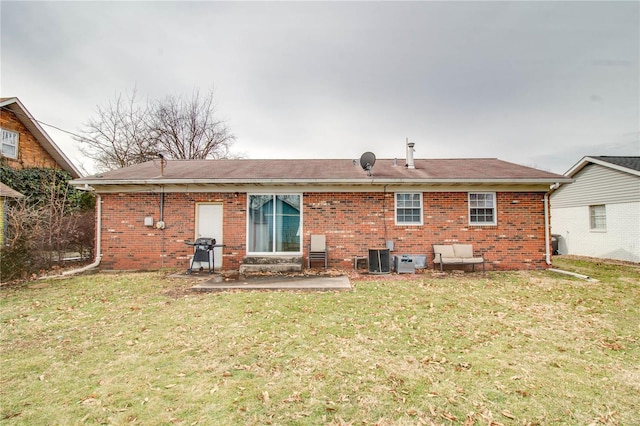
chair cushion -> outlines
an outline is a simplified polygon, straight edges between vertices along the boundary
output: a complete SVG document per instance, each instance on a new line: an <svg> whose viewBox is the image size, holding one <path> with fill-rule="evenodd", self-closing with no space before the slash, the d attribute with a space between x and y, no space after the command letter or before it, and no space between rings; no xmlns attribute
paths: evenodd
<svg viewBox="0 0 640 426"><path fill-rule="evenodd" d="M471 244L453 244L453 248L456 257L465 258L472 258L473 256L473 248Z"/></svg>
<svg viewBox="0 0 640 426"><path fill-rule="evenodd" d="M433 245L435 257L438 258L437 253L441 254L442 258L447 258L456 257L454 250L452 245Z"/></svg>
<svg viewBox="0 0 640 426"><path fill-rule="evenodd" d="M463 263L464 259L456 257L452 257L448 258L443 257L442 259L442 263L445 264L459 264Z"/></svg>
<svg viewBox="0 0 640 426"><path fill-rule="evenodd" d="M474 264L483 263L484 261L485 260L481 257L474 257L470 258L464 258L462 259L462 263L467 264Z"/></svg>
<svg viewBox="0 0 640 426"><path fill-rule="evenodd" d="M311 235L311 238L310 251L315 252L322 252L326 251L326 236L324 235Z"/></svg>

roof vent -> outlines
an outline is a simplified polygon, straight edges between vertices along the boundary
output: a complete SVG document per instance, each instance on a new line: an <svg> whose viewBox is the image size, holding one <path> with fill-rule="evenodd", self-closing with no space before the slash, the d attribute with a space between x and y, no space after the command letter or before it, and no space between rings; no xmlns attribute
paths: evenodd
<svg viewBox="0 0 640 426"><path fill-rule="evenodd" d="M415 143L411 142L409 142L407 137L406 144L406 163L405 167L409 168L410 169L415 169L414 158L414 149Z"/></svg>

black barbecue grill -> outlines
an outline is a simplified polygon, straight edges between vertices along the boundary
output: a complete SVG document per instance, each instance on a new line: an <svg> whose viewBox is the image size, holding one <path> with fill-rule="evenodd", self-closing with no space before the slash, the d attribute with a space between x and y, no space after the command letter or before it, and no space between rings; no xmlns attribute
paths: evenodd
<svg viewBox="0 0 640 426"><path fill-rule="evenodd" d="M209 273L213 273L215 265L214 264L214 257L210 255L215 247L222 247L225 245L216 245L216 238L199 238L192 242L190 241L185 241L185 244L194 246L194 255L191 262L191 267L187 270L187 274L191 274L193 271L195 262L199 262L200 266L199 270L203 271L202 263L206 262L208 265Z"/></svg>

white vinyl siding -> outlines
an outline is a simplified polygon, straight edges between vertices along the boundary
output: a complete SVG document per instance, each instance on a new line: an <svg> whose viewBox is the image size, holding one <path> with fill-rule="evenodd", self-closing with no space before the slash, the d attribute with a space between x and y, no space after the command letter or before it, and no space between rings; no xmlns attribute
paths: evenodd
<svg viewBox="0 0 640 426"><path fill-rule="evenodd" d="M590 164L573 176L574 182L570 184L562 186L551 195L551 208L559 208L596 205L601 204L610 204L636 202L640 202L640 177L596 164Z"/></svg>
<svg viewBox="0 0 640 426"><path fill-rule="evenodd" d="M571 177L576 180L570 184L562 186L550 196L551 217L551 233L558 236L559 253L566 254L640 262L640 177L631 170L627 172L599 164L590 163Z"/></svg>
<svg viewBox="0 0 640 426"><path fill-rule="evenodd" d="M469 216L469 225L496 225L496 194L493 192L471 192L468 194Z"/></svg>
<svg viewBox="0 0 640 426"><path fill-rule="evenodd" d="M422 225L423 223L422 193L395 193L395 216L397 225Z"/></svg>

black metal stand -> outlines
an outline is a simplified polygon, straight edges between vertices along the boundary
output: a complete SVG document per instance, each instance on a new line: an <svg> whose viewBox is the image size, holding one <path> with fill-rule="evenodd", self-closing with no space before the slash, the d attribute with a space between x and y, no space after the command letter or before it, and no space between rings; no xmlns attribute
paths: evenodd
<svg viewBox="0 0 640 426"><path fill-rule="evenodd" d="M216 244L216 240L213 238L198 238L195 242L185 241L185 244L190 245L195 247L194 255L192 259L190 267L187 271L187 274L191 274L194 269L194 263L197 262L202 263L207 262L209 275L213 273L215 269L215 257L211 255L215 247L225 247L221 244ZM201 266L198 270L203 271L203 267Z"/></svg>
<svg viewBox="0 0 640 426"><path fill-rule="evenodd" d="M197 245L192 259L190 268L187 271L188 275L192 273L194 268L194 263L197 262L201 263L206 262L208 263L209 271L210 275L212 273L213 267L210 254L212 250L204 249L199 248ZM204 267L200 266L200 271L202 271Z"/></svg>

